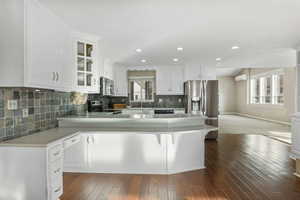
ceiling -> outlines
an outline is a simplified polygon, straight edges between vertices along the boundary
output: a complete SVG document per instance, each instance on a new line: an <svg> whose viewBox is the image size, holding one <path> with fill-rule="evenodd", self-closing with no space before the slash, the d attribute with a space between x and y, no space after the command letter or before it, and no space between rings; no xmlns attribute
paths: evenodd
<svg viewBox="0 0 300 200"><path fill-rule="evenodd" d="M102 46L105 50L105 56L116 62L128 65L167 65L174 64L173 58L179 58L177 64L198 63L202 65L208 65L217 66L216 57L222 58L220 63L237 58L242 54L247 54L248 58L263 52L273 51L277 49L288 49L297 46L300 41L300 1L296 0L193 0L186 1L179 0L39 0L60 17L75 30L96 35L102 37ZM175 49L179 46L185 48L181 53ZM239 46L238 51L230 48L235 45ZM142 48L142 53L135 52L136 48ZM141 59L146 59L147 63L141 63Z"/></svg>

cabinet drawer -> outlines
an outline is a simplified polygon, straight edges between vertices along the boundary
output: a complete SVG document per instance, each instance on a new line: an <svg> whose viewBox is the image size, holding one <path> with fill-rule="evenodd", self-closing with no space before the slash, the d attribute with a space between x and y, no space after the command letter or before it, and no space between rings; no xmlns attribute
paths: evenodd
<svg viewBox="0 0 300 200"><path fill-rule="evenodd" d="M62 184L59 185L51 188L51 195L50 199L53 200L58 200L59 198L63 193L63 188Z"/></svg>
<svg viewBox="0 0 300 200"><path fill-rule="evenodd" d="M59 145L57 145L49 149L49 161L52 162L56 160L61 159L63 155L63 147L60 143Z"/></svg>
<svg viewBox="0 0 300 200"><path fill-rule="evenodd" d="M50 164L49 168L49 172L47 173L49 173L50 183L53 187L54 186L61 183L63 178L63 160L61 159L58 160Z"/></svg>
<svg viewBox="0 0 300 200"><path fill-rule="evenodd" d="M66 149L72 146L73 145L74 145L80 142L81 138L81 137L80 133L79 135L74 136L65 140L63 144L64 145L64 149Z"/></svg>

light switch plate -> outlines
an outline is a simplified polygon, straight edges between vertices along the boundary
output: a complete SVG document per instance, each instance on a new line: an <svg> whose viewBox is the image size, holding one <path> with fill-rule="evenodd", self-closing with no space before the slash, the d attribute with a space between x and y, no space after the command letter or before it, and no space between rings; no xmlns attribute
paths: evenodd
<svg viewBox="0 0 300 200"><path fill-rule="evenodd" d="M24 108L26 109L23 109L23 118L27 118L28 116L28 111L29 113L28 108Z"/></svg>
<svg viewBox="0 0 300 200"><path fill-rule="evenodd" d="M18 108L18 104L17 100L8 100L8 108L6 109L11 110L17 110Z"/></svg>

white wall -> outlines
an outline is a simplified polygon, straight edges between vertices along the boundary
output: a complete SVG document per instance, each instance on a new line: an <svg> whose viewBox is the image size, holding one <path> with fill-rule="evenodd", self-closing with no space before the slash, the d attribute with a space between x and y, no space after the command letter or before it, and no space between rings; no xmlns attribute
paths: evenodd
<svg viewBox="0 0 300 200"><path fill-rule="evenodd" d="M236 97L235 82L234 77L230 76L226 76L224 77L218 77L219 85L219 110L220 114L230 114L236 112Z"/></svg>
<svg viewBox="0 0 300 200"><path fill-rule="evenodd" d="M220 67L226 67L243 68L246 66L249 68L266 68L266 67L270 68L274 68L287 67L287 66L291 67L295 67L296 65L296 51L295 49L287 48L282 48L278 49L260 50L243 51L242 49L237 52L235 56L227 58L222 59L221 63L217 65Z"/></svg>
<svg viewBox="0 0 300 200"><path fill-rule="evenodd" d="M7 74L7 76L1 77L0 82L0 86L23 86L23 81L24 51L24 37L23 33L24 27L24 4L23 0L1 0L0 11L0 70L0 74ZM19 81L13 81L12 77L16 78Z"/></svg>

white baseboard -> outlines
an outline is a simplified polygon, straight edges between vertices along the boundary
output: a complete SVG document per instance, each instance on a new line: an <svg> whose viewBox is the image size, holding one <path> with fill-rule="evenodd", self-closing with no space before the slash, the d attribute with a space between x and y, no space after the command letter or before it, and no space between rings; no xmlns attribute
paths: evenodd
<svg viewBox="0 0 300 200"><path fill-rule="evenodd" d="M238 113L234 112L224 112L222 113L218 114L220 115L236 115Z"/></svg>
<svg viewBox="0 0 300 200"><path fill-rule="evenodd" d="M252 115L242 113L234 112L234 115L237 115L250 118L262 120L266 121L280 124L284 125L291 126L291 122L287 122L276 120L264 118Z"/></svg>

